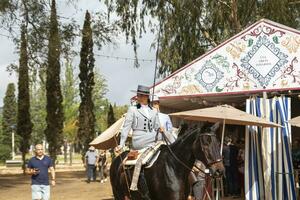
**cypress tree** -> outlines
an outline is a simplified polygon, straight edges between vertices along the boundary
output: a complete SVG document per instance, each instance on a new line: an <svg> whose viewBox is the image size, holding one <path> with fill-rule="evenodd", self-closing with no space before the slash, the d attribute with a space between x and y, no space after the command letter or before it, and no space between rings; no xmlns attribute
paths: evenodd
<svg viewBox="0 0 300 200"><path fill-rule="evenodd" d="M16 125L17 107L15 92L15 87L14 83L9 83L7 87L6 93L3 101L2 122L2 127L1 146L5 146L7 147L3 149L10 150L12 145L11 143L12 141L11 139L12 131L16 131L14 129ZM2 154L7 154L7 158L8 158L11 151L6 151L8 152L2 152Z"/></svg>
<svg viewBox="0 0 300 200"><path fill-rule="evenodd" d="M21 29L21 43L20 54L19 67L18 90L18 103L17 126L17 133L21 138L20 144L20 148L19 148L22 153L22 157L23 165L22 167L24 171L25 169L25 156L28 151L30 146L29 142L31 138L31 134L33 125L31 121L30 112L30 105L29 86L28 63L27 43L26 34L26 27L24 24Z"/></svg>
<svg viewBox="0 0 300 200"><path fill-rule="evenodd" d="M46 120L47 126L45 132L46 138L49 145L48 151L55 164L57 152L58 153L63 142L63 122L64 118L62 105L63 99L61 91L60 78L60 53L61 49L60 40L56 10L55 0L52 0L51 9L50 24L49 31L50 29L48 48L48 53L47 68L46 75L47 73L46 82L46 93L47 103L46 107L47 113Z"/></svg>
<svg viewBox="0 0 300 200"><path fill-rule="evenodd" d="M110 103L109 110L107 116L107 124L109 128L116 120L114 116L114 111L112 106Z"/></svg>
<svg viewBox="0 0 300 200"><path fill-rule="evenodd" d="M87 10L85 17L84 25L82 32L82 45L80 55L81 58L79 66L80 70L79 76L80 80L79 88L80 92L81 101L79 109L79 121L78 138L81 144L84 145L83 153L88 150L89 144L95 136L95 116L93 111L94 105L92 98L92 93L94 85L94 63L95 61L93 51L93 41L91 25L91 16Z"/></svg>

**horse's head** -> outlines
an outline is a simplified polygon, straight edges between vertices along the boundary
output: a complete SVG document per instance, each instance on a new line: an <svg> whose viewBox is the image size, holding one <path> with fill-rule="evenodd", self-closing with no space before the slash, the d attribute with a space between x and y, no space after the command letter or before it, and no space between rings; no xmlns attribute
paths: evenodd
<svg viewBox="0 0 300 200"><path fill-rule="evenodd" d="M201 161L209 168L212 175L213 176L220 176L223 174L224 168L221 155L220 152L220 144L217 138L215 133L219 126L219 123L216 123L216 124L209 128L205 128L201 130L201 132L196 138L196 139L193 144L193 151L194 155L197 159Z"/></svg>

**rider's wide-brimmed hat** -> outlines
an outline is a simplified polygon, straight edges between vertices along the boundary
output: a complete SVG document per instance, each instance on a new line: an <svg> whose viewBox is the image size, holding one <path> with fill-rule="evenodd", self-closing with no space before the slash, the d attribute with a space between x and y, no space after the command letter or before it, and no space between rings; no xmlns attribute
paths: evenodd
<svg viewBox="0 0 300 200"><path fill-rule="evenodd" d="M140 85L138 85L137 90L131 90L132 92L136 92L138 94L146 95L150 96L150 88L146 86Z"/></svg>

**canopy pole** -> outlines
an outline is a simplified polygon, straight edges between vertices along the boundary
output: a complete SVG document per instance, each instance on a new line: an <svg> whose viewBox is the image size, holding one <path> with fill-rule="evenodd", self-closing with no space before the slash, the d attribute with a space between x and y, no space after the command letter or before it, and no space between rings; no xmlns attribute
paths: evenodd
<svg viewBox="0 0 300 200"><path fill-rule="evenodd" d="M263 111L264 109L263 117L265 120L267 117L266 118L267 114L266 116L267 107L266 109L267 99L267 92L264 91L263 94Z"/></svg>
<svg viewBox="0 0 300 200"><path fill-rule="evenodd" d="M222 133L221 144L220 153L222 157L223 145L224 141L225 127L225 119L223 119L223 124Z"/></svg>

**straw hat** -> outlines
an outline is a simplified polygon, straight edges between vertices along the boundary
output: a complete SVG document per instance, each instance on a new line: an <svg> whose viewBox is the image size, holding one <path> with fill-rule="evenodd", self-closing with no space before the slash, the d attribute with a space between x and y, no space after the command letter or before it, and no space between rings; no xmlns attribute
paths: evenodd
<svg viewBox="0 0 300 200"><path fill-rule="evenodd" d="M89 149L89 150L94 151L95 149L95 147L94 146L90 146Z"/></svg>

